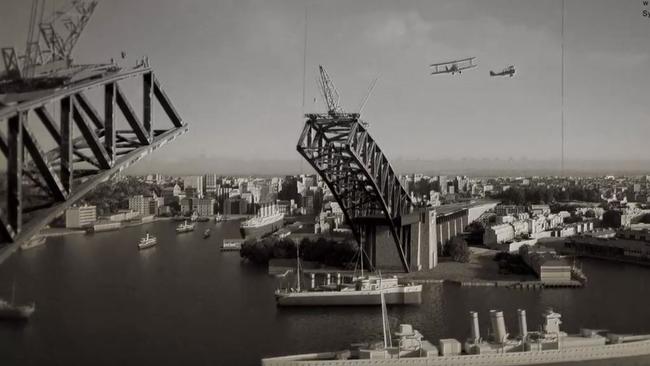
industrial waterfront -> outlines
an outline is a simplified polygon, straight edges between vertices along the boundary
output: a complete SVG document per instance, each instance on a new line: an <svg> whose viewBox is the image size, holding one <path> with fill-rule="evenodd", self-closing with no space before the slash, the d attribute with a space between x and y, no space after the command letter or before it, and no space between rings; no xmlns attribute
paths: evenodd
<svg viewBox="0 0 650 366"><path fill-rule="evenodd" d="M174 223L163 221L115 232L50 238L46 245L16 254L0 267L0 296L8 296L14 278L17 285L16 298L21 301L36 301L38 310L30 321L24 324L0 324L0 351L4 365L24 364L165 365L186 364L257 365L263 356L344 348L355 341L381 338L381 314L379 308L276 308L273 292L278 281L266 273L266 269L241 262L238 252L220 252L222 238L238 235L238 221L199 223L193 233L176 236ZM644 267L585 259L582 266L590 279L588 286L581 289L518 290L501 288L463 288L452 285L427 284L424 288L422 306L389 307L389 316L393 327L402 322L412 323L429 339L452 336L464 340L469 334L468 311L473 310L485 314L491 309L503 309L510 333L516 333L516 308L528 309L530 330L541 324L537 316L550 306L563 314L563 327L568 330L595 324L607 325L610 330L623 333L641 333L650 329L650 318L646 316L650 286L645 279L650 269ZM146 231L158 236L159 246L139 252L135 244ZM487 335L489 319L485 316L480 319L483 334ZM202 239L203 228L212 228L213 236Z"/></svg>

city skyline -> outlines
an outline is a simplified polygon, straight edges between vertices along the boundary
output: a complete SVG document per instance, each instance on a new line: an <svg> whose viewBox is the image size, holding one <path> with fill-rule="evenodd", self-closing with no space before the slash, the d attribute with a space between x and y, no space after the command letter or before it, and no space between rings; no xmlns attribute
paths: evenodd
<svg viewBox="0 0 650 366"><path fill-rule="evenodd" d="M374 77L380 78L362 113L372 133L399 170L401 161L470 159L544 161L560 165L561 67L561 1L539 2L490 1L432 2L338 2L328 3L289 1L254 2L195 2L191 8L175 2L112 2L110 7L101 2L79 42L75 54L77 63L105 62L125 51L130 65L145 55L157 69L191 132L132 169L137 173L150 166L162 171L180 163L199 172L201 157L243 162L252 161L281 162L282 172L310 171L294 149L302 125L302 69L307 66L304 112L324 111L315 83L317 64L325 65L339 90L344 109L356 112ZM643 97L650 77L644 67L648 64L647 29L638 1L611 2L574 0L566 2L565 62L566 104L566 169L584 160L631 161L644 154L644 119L650 110ZM6 11L8 20L0 26L0 43L21 48L29 15L29 3L12 2ZM429 76L429 63L476 55L480 67L458 75ZM488 70L499 70L511 63L518 68L514 78L489 78ZM306 10L308 19L306 66L303 62ZM223 173L238 173L233 168Z"/></svg>

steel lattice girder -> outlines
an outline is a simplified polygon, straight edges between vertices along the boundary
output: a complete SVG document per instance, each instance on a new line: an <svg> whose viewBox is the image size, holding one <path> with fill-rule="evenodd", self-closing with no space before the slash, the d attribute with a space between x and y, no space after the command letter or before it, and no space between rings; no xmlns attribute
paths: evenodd
<svg viewBox="0 0 650 366"><path fill-rule="evenodd" d="M398 178L384 154L358 118L359 114L349 113L338 113L334 114L309 114L296 149L312 166L322 178L341 207L346 220L351 227L358 242L362 245L360 229L355 220L366 217L383 218L390 230L404 269L408 272L410 268L405 250L398 233L401 215L411 212L413 206L410 197L400 183Z"/></svg>
<svg viewBox="0 0 650 366"><path fill-rule="evenodd" d="M134 70L110 75L55 91L38 98L0 109L0 121L7 121L7 138L0 133L0 151L7 159L7 204L5 212L0 211L0 242L17 241L30 238L44 225L98 184L164 144L187 131L187 125L183 122L150 68L141 68ZM134 77L142 77L142 123L134 111L128 98L117 82ZM43 151L26 120L30 114L35 115L58 146L47 152ZM171 122L171 128L153 130L153 103L155 99ZM101 116L85 94L88 89L103 88L104 112ZM116 105L131 129L125 130L116 130ZM60 114L57 119L49 113L46 107L55 103L59 104ZM29 213L31 218L27 227L23 227L23 213ZM25 200L38 198L42 200L29 208ZM74 137L74 125L81 135ZM31 160L27 160L23 153L26 149Z"/></svg>

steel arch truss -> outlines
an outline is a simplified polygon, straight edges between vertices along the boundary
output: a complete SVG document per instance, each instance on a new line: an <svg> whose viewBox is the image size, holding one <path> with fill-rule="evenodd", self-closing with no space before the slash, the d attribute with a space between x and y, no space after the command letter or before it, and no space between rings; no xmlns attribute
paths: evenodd
<svg viewBox="0 0 650 366"><path fill-rule="evenodd" d="M151 70L147 67L110 75L55 91L43 92L40 97L0 109L0 122L7 122L7 137L0 131L0 150L7 160L6 183L6 205L5 212L0 211L0 242L4 243L27 239L99 183L107 179L158 147L187 131L187 126L182 120ZM127 78L141 78L142 102L142 114L136 114L129 99L119 84ZM28 119L41 123L56 145L52 150L45 152L28 123ZM154 99L158 103L171 122L171 126L163 129L154 129ZM103 93L103 110L101 114L93 105L86 91L97 88ZM118 130L116 120L119 111L130 128ZM54 104L60 108L56 116L49 112L47 107Z"/></svg>
<svg viewBox="0 0 650 366"><path fill-rule="evenodd" d="M368 218L380 219L390 228L403 268L408 272L410 268L407 258L406 249L400 238L399 232L401 216L410 212L413 205L409 196L400 183L398 178L385 155L359 119L359 115L355 113L336 113L332 114L309 114L296 149L312 166L322 178L339 204L358 242L362 244L360 220Z"/></svg>

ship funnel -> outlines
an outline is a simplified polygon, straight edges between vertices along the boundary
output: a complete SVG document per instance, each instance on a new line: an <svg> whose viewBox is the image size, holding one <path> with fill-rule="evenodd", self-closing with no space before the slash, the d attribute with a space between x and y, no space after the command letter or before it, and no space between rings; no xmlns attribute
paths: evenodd
<svg viewBox="0 0 650 366"><path fill-rule="evenodd" d="M494 335L494 341L498 343L504 343L507 338L505 323L503 315L503 312L494 310L490 310L490 315L492 327Z"/></svg>
<svg viewBox="0 0 650 366"><path fill-rule="evenodd" d="M471 341L474 343L478 343L480 340L480 333L479 328L478 313L474 311L470 312L471 335Z"/></svg>
<svg viewBox="0 0 650 366"><path fill-rule="evenodd" d="M521 309L517 309L518 316L519 328L520 332L520 336L522 340L526 338L527 334L527 328L526 311Z"/></svg>

